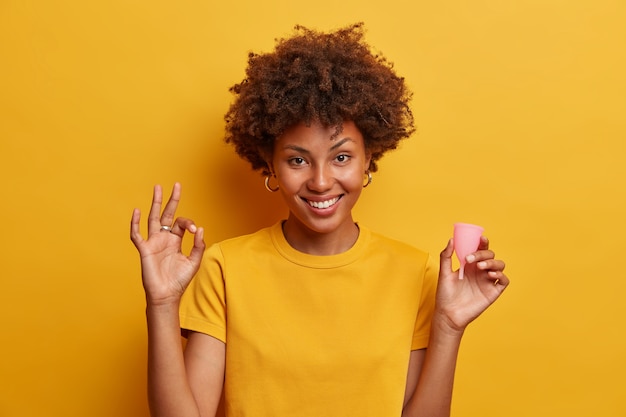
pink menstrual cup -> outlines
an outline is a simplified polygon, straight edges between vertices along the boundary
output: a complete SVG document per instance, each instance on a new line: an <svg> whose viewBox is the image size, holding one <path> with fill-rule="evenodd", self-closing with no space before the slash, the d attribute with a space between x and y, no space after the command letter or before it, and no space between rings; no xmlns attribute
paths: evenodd
<svg viewBox="0 0 626 417"><path fill-rule="evenodd" d="M453 238L454 242L454 250L460 263L459 275L459 279L463 279L464 268L466 263L466 256L476 251L478 248L482 234L484 230L483 227L476 225L464 223L454 223L454 230Z"/></svg>

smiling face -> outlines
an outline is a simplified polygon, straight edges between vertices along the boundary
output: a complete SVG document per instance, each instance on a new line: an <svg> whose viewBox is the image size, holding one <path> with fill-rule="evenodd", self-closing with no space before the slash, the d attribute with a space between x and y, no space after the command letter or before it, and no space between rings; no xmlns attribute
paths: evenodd
<svg viewBox="0 0 626 417"><path fill-rule="evenodd" d="M358 230L353 221L351 212L358 199L363 188L364 175L369 166L370 158L365 149L363 136L353 122L344 122L342 132L334 138L336 127L325 127L318 123L307 126L302 122L288 129L275 141L272 162L272 169L277 179L280 190L290 212L284 227L285 236L291 245L298 249L308 252L316 252L310 245L324 240L326 247L322 252L337 252L348 249L358 237Z"/></svg>

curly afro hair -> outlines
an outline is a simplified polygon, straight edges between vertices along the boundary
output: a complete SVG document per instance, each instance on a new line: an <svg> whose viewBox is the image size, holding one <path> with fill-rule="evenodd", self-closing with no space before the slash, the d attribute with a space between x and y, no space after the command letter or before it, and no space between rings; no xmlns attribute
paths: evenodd
<svg viewBox="0 0 626 417"><path fill-rule="evenodd" d="M387 151L396 148L400 140L408 137L414 132L413 119L409 104L412 94L407 88L403 78L396 75L391 64L383 56L372 53L369 46L363 39L364 34L363 23L358 23L330 33L319 32L297 25L293 37L278 40L274 52L265 54L250 53L245 79L229 89L237 97L226 114L226 142L234 145L237 154L251 163L253 170L261 170L264 175L270 174L270 169L266 161L271 158L275 138L295 124L318 122L327 127L336 127L339 135L343 121L352 120L363 135L366 149L371 155L370 171L377 171L376 161Z"/></svg>

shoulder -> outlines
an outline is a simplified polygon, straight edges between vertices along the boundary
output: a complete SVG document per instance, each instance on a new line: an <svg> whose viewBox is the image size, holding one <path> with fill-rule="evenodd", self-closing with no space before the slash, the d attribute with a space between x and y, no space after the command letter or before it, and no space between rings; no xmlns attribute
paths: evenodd
<svg viewBox="0 0 626 417"><path fill-rule="evenodd" d="M405 242L395 239L373 231L369 231L370 236L370 246L373 250L384 251L399 257L406 256L414 259L417 257L427 259L430 255L425 251Z"/></svg>
<svg viewBox="0 0 626 417"><path fill-rule="evenodd" d="M251 250L257 250L260 248L267 248L268 246L272 246L272 231L276 226L273 226L263 228L255 232L230 238L212 244L209 248L209 252L218 252L224 254L230 254L243 252L247 252Z"/></svg>

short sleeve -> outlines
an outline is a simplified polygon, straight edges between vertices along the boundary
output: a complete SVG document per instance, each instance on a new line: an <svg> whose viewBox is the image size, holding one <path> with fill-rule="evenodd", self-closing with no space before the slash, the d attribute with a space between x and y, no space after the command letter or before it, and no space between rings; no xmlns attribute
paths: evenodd
<svg viewBox="0 0 626 417"><path fill-rule="evenodd" d="M199 270L185 291L181 299L180 310L180 325L184 336L187 330L207 334L226 343L226 312L225 283L223 271L224 259L219 244L213 244L205 253Z"/></svg>
<svg viewBox="0 0 626 417"><path fill-rule="evenodd" d="M434 311L436 291L439 267L437 263L429 256L425 266L424 276L422 282L422 287L416 321L414 331L411 350L416 350L426 348L429 341L431 324Z"/></svg>

